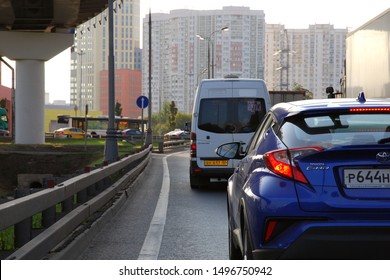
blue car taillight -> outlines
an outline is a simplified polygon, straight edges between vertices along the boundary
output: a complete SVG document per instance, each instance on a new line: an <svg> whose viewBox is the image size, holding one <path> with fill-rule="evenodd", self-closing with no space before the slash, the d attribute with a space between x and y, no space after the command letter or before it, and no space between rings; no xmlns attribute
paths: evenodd
<svg viewBox="0 0 390 280"><path fill-rule="evenodd" d="M266 165L268 169L278 175L298 181L307 184L308 182L304 175L294 163L294 158L300 156L309 154L323 150L323 147L304 147L302 148L288 149L272 151L264 154L263 158Z"/></svg>

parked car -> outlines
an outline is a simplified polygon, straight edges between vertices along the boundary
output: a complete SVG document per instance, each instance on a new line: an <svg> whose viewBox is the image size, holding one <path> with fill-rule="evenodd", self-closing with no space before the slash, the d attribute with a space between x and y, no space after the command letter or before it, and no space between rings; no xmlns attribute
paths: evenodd
<svg viewBox="0 0 390 280"><path fill-rule="evenodd" d="M133 136L134 137L142 137L143 135L143 133L137 129L126 129L121 132L122 136L127 137Z"/></svg>
<svg viewBox="0 0 390 280"><path fill-rule="evenodd" d="M189 139L190 133L187 131L182 130L180 129L176 129L176 130L168 132L169 133L164 134L164 138L170 140L187 139Z"/></svg>
<svg viewBox="0 0 390 280"><path fill-rule="evenodd" d="M0 136L9 136L9 131L8 130L0 129Z"/></svg>
<svg viewBox="0 0 390 280"><path fill-rule="evenodd" d="M54 131L54 138L84 138L85 133L82 129L71 127L67 127L65 128L61 128ZM89 137L88 134L87 137Z"/></svg>
<svg viewBox="0 0 390 280"><path fill-rule="evenodd" d="M334 99L298 101L274 105L267 114L263 123L257 130L246 151L242 151L240 142L228 143L217 147L217 154L230 159L242 159L234 173L229 179L227 188L228 204L229 254L231 259L384 259L390 259L390 99L366 100L362 93L358 99Z"/></svg>

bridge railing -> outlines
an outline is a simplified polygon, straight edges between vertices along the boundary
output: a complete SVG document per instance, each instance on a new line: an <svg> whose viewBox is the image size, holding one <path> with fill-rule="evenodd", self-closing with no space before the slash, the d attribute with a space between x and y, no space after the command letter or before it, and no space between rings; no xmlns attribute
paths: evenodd
<svg viewBox="0 0 390 280"><path fill-rule="evenodd" d="M4 203L0 205L0 230L9 230L14 237L14 250L7 254L7 259L43 259L55 247L59 244L81 224L90 218L112 201L119 192L124 191L146 166L151 156L152 146L136 154L128 156L110 164L77 176L48 189ZM32 220L38 218L42 224L36 229L32 228Z"/></svg>

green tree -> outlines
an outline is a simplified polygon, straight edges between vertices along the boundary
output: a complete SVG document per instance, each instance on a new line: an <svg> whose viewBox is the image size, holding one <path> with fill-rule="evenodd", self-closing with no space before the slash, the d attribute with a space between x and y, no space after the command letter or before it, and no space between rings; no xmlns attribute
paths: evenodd
<svg viewBox="0 0 390 280"><path fill-rule="evenodd" d="M313 93L307 89L304 88L301 84L295 83L294 82L293 91L304 91L305 93L305 99L313 99Z"/></svg>
<svg viewBox="0 0 390 280"><path fill-rule="evenodd" d="M175 117L175 125L173 128L170 124L169 118L171 114L171 107L172 103L166 102L164 102L161 111L152 115L152 129L154 134L157 135L162 135L176 128L184 129L185 128L185 124L191 121L191 116L190 114L186 114L183 112L177 112L176 116Z"/></svg>
<svg viewBox="0 0 390 280"><path fill-rule="evenodd" d="M190 123L192 115L191 114L187 114L183 112L178 112L178 113L176 117L176 122L177 128L183 129L184 130L186 126L186 123Z"/></svg>
<svg viewBox="0 0 390 280"><path fill-rule="evenodd" d="M152 129L154 134L157 135L162 135L167 132L169 131L168 119L169 113L169 103L164 101L161 111L152 115Z"/></svg>
<svg viewBox="0 0 390 280"><path fill-rule="evenodd" d="M178 110L176 106L174 101L173 100L169 106L169 112L168 119L169 123L168 123L170 130L174 130L176 127L176 116L178 112Z"/></svg>
<svg viewBox="0 0 390 280"><path fill-rule="evenodd" d="M118 102L116 102L115 107L115 116L119 116L122 117L122 109L123 111L121 104Z"/></svg>

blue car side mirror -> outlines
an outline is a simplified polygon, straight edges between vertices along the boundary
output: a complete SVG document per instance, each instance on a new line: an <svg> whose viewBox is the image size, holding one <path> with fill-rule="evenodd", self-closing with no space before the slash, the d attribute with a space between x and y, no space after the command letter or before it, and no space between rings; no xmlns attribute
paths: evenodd
<svg viewBox="0 0 390 280"><path fill-rule="evenodd" d="M243 143L237 142L233 142L229 143L226 143L220 146L216 149L216 154L224 158L233 159L242 159L245 155L242 154L242 148L241 148Z"/></svg>

